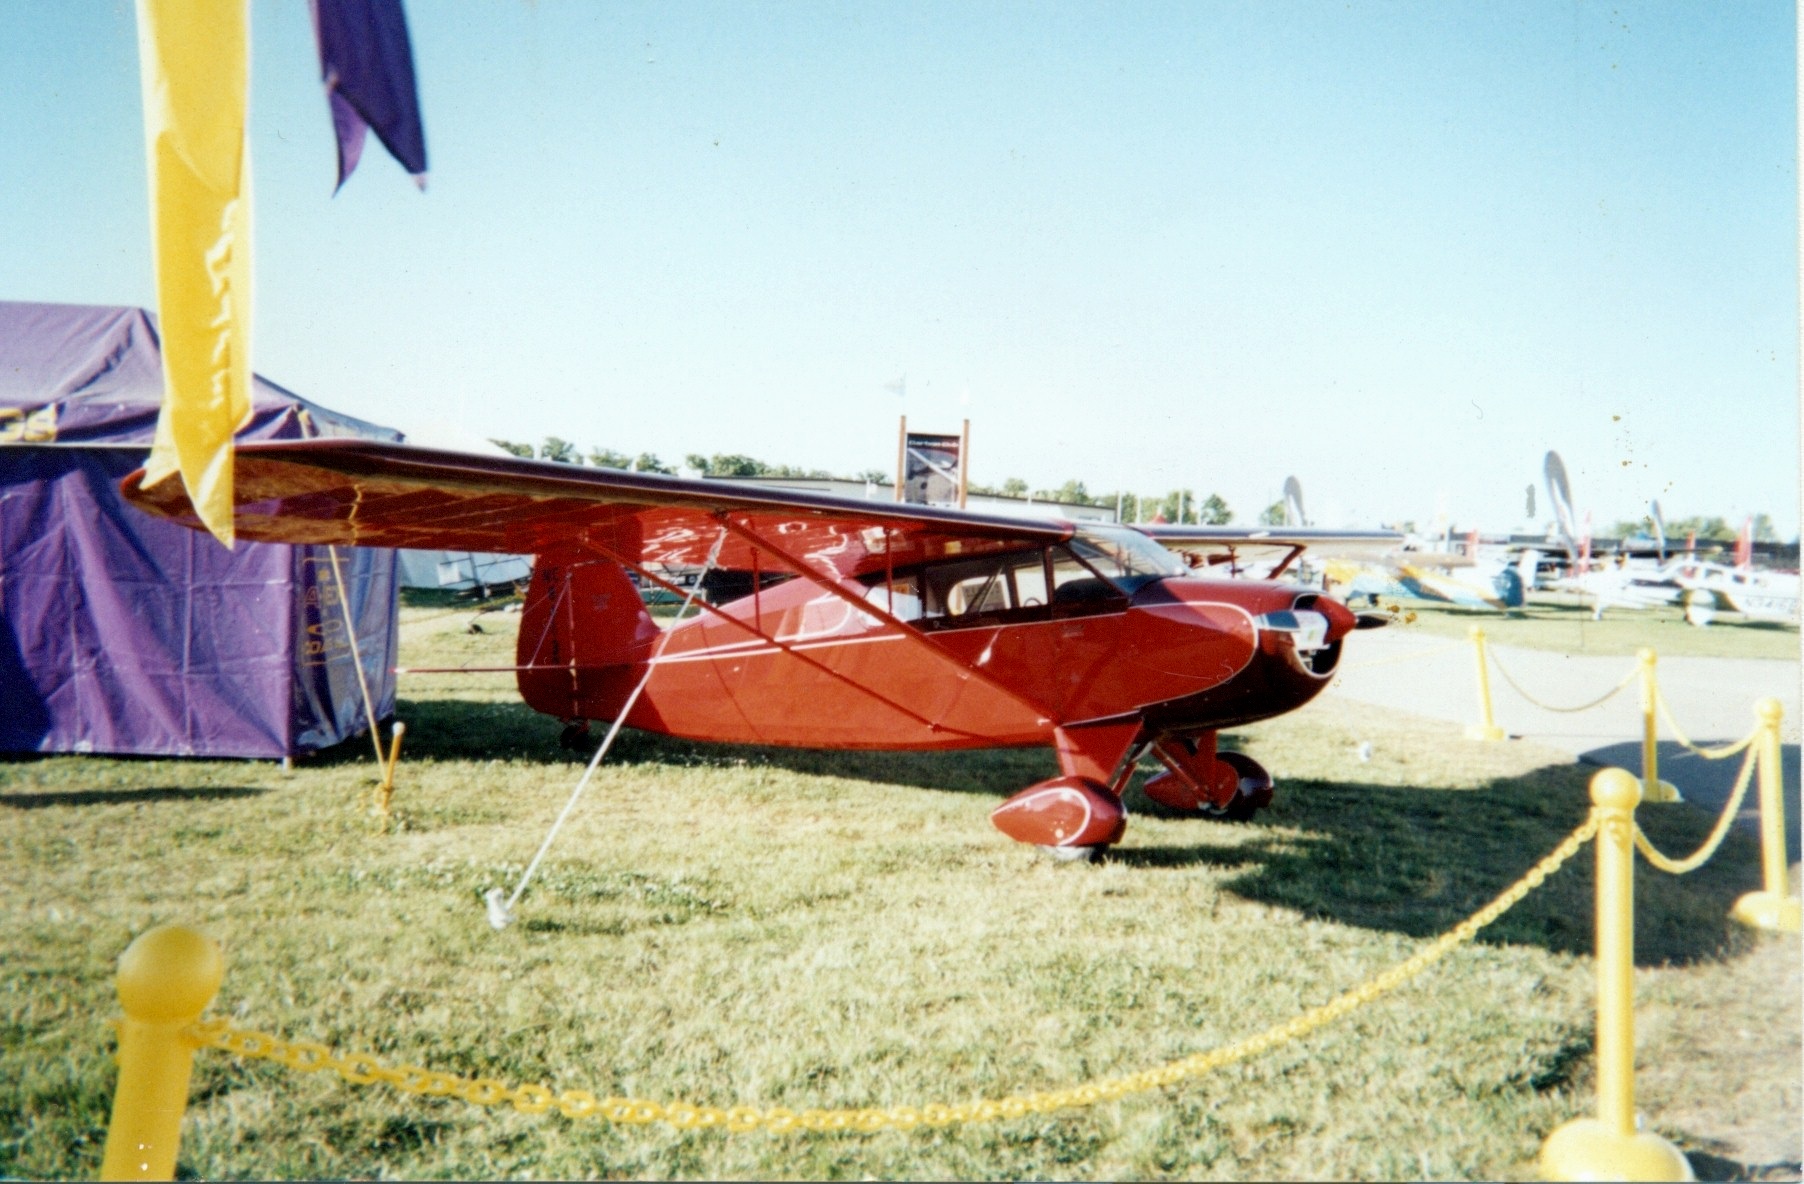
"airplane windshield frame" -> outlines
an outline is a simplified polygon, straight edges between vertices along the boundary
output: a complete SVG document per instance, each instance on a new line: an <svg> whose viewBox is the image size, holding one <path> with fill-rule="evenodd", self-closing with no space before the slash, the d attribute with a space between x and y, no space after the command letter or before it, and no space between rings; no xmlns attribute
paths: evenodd
<svg viewBox="0 0 1804 1184"><path fill-rule="evenodd" d="M1130 595L1147 584L1159 579L1190 574L1181 557L1140 532L1123 526L1086 525L1079 528L1068 545L1076 555L1124 593Z"/></svg>

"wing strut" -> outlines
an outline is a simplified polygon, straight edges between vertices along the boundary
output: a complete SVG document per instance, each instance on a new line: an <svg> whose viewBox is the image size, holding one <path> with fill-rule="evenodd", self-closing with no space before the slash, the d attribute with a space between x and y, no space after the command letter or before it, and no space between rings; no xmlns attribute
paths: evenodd
<svg viewBox="0 0 1804 1184"><path fill-rule="evenodd" d="M901 633L909 642L925 649L938 658L951 663L967 674L999 693L1033 711L1039 720L1050 726L1056 717L1044 705L999 681L978 666L962 662L927 640L920 632L876 604L846 589L837 581L815 571L811 566L724 514L722 519L724 525L754 548L762 547L823 589L848 603L857 611L873 617ZM886 550L888 531L885 527Z"/></svg>
<svg viewBox="0 0 1804 1184"><path fill-rule="evenodd" d="M704 610L820 671L934 731L951 731L958 735L976 738L975 734L956 729L949 729L900 703L834 669L747 621L729 614L704 600L697 600L697 604ZM585 544L600 554L674 594L683 594L683 589L595 541L590 540ZM798 573L818 584L824 583L803 567ZM731 531L732 525L723 521L722 526ZM874 606L863 606L862 612ZM655 656L650 663L656 664Z"/></svg>
<svg viewBox="0 0 1804 1184"><path fill-rule="evenodd" d="M493 928L500 930L512 923L514 906L518 903L534 873L620 731L625 719L638 700L655 668L655 653L634 689L590 761L566 805L556 819L541 846L525 870L512 895L504 903L500 887L491 888L485 897L489 921ZM707 556L703 576L713 569L727 535L724 525ZM679 622L701 589L702 577L697 578L677 614ZM659 651L668 643L668 633L660 637Z"/></svg>

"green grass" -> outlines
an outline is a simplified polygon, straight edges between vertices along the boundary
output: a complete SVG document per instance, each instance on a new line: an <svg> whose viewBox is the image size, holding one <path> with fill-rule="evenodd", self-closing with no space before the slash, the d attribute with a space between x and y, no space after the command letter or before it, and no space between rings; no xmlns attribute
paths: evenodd
<svg viewBox="0 0 1804 1184"><path fill-rule="evenodd" d="M556 748L557 724L520 706L505 676L437 675L405 679L399 714L410 727L398 786L399 832L378 834L363 804L374 775L367 740L296 765L56 757L0 763L0 880L13 907L0 920L0 1175L61 1178L95 1173L110 1099L111 964L134 935L163 921L200 925L225 945L228 973L213 1012L251 1026L467 1075L722 1105L853 1106L950 1102L1058 1087L1146 1067L1240 1038L1325 1000L1406 956L1509 884L1584 816L1586 771L1528 745L1462 745L1455 728L1328 702L1230 737L1280 776L1277 803L1252 826L1177 817L1132 792L1126 840L1098 865L1059 865L1000 836L985 818L1001 797L1054 771L1046 751L914 755L804 752L691 744L625 732L505 933L485 925L481 894L512 885L576 782L582 758ZM962 1129L855 1136L740 1136L572 1123L389 1093L203 1052L197 1067L180 1171L193 1177L1484 1178L1525 1175L1546 1131L1590 1106L1589 850L1469 947L1396 994L1311 1037L1184 1087L1083 1110ZM1642 871L1637 951L1664 1021L1641 1058L1666 1069L1649 1122L1726 1173L1794 1154L1798 1103L1797 943L1760 940L1724 920L1730 901L1758 881L1752 841L1736 834L1715 863L1682 883ZM461 615L437 605L408 611L403 659L412 666L505 663L516 615ZM1709 825L1694 810L1648 811L1642 821L1664 848L1688 851ZM1719 1113L1726 1080L1749 1090L1752 1124ZM1360 739L1377 742L1369 764L1352 758Z"/></svg>
<svg viewBox="0 0 1804 1184"><path fill-rule="evenodd" d="M1642 610L1611 609L1599 620L1592 620L1591 609L1571 599L1534 594L1525 608L1504 613L1397 600L1391 627L1400 632L1435 637L1466 637L1473 624L1483 627L1490 642L1583 655L1631 655L1648 646L1664 657L1687 656L1779 659L1797 661L1800 657L1800 634L1798 628L1722 617L1704 629L1686 623L1681 609L1668 607Z"/></svg>

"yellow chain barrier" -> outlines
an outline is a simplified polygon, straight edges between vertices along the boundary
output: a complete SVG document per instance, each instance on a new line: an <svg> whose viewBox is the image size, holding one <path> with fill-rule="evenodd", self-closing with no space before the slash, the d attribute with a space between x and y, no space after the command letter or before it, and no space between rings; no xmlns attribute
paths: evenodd
<svg viewBox="0 0 1804 1184"><path fill-rule="evenodd" d="M202 1021L186 1030L194 1043L245 1058L268 1060L307 1074L330 1070L352 1085L383 1083L403 1093L459 1099L483 1107L509 1103L515 1111L638 1125L662 1123L678 1129L718 1129L736 1133L763 1129L773 1133L901 1130L993 1121L1084 1106L1177 1084L1303 1037L1398 988L1473 937L1536 888L1596 834L1599 823L1595 812L1531 869L1488 904L1406 960L1333 999L1241 1041L1121 1077L1104 1078L1071 1088L966 1103L880 1108L795 1110L738 1105L727 1108L613 1096L599 1097L585 1089L555 1092L543 1084L510 1085L492 1078L463 1078L414 1065L390 1066L367 1052L339 1055L323 1043L285 1041L266 1032L234 1028L225 1020Z"/></svg>
<svg viewBox="0 0 1804 1184"><path fill-rule="evenodd" d="M1556 713L1579 713L1593 709L1617 695L1639 676L1639 668L1632 670L1619 683L1599 697L1584 704L1570 707L1548 704L1532 696L1511 675L1492 651L1489 656L1492 665L1516 693L1536 707Z"/></svg>
<svg viewBox="0 0 1804 1184"><path fill-rule="evenodd" d="M1666 873L1676 875L1686 874L1702 866L1713 856L1730 830L1751 782L1756 763L1757 750L1750 749L1745 756L1733 790L1712 832L1694 854L1682 860L1676 860L1660 852L1636 822L1634 837L1636 847L1653 866ZM1748 741L1741 742L1744 748L1752 739L1751 735Z"/></svg>
<svg viewBox="0 0 1804 1184"><path fill-rule="evenodd" d="M1739 741L1714 748L1701 747L1692 741L1678 726L1663 693L1656 680L1654 687L1654 698L1661 717L1679 744L1695 755L1707 760L1727 759L1747 749L1761 733L1758 727Z"/></svg>

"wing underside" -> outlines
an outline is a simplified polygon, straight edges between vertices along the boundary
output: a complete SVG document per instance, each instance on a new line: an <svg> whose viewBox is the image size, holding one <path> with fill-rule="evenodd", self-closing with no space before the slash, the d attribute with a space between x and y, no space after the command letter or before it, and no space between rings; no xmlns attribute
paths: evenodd
<svg viewBox="0 0 1804 1184"><path fill-rule="evenodd" d="M716 566L742 571L769 564L773 552L841 577L955 555L971 555L1063 540L1072 533L1069 524L844 498L511 458L493 458L367 441L316 440L239 446L236 458L235 516L239 537L255 541L538 554L558 547L588 545L636 565L699 566L719 543ZM201 525L178 481L145 486L141 470L122 482L124 496L140 508L195 528Z"/></svg>

